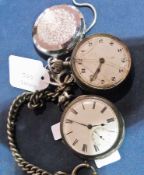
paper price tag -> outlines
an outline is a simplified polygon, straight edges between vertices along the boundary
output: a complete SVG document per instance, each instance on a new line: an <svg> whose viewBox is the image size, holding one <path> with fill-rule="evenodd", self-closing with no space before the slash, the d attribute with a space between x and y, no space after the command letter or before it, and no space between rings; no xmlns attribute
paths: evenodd
<svg viewBox="0 0 144 175"><path fill-rule="evenodd" d="M29 91L34 92L37 90L42 90L48 87L50 82L50 78L49 75L48 70L44 68L42 62L40 61L27 58L11 55L9 57L9 72L10 84L14 87L22 89Z"/></svg>
<svg viewBox="0 0 144 175"><path fill-rule="evenodd" d="M100 168L107 165L111 164L120 160L121 158L119 151L118 150L116 151L107 157L102 159L96 160L95 161L97 168Z"/></svg>
<svg viewBox="0 0 144 175"><path fill-rule="evenodd" d="M58 140L62 138L60 130L60 123L58 123L52 126L51 127L52 132L54 139L54 140Z"/></svg>

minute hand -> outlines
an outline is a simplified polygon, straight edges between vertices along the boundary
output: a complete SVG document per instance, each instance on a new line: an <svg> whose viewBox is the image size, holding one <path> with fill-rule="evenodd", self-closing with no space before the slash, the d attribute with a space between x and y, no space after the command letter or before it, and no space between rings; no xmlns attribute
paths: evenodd
<svg viewBox="0 0 144 175"><path fill-rule="evenodd" d="M88 127L88 125L81 123L76 121L70 120L71 122L76 123L80 125Z"/></svg>

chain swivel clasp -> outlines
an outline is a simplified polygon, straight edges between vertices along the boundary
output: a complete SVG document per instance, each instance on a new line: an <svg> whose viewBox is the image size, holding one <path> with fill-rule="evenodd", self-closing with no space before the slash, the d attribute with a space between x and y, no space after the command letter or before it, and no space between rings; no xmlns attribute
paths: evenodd
<svg viewBox="0 0 144 175"><path fill-rule="evenodd" d="M90 165L87 163L83 163L78 165L73 169L73 170L71 174L72 175L77 175L78 171L81 169L88 169L93 172L92 173L91 175L98 175L94 167Z"/></svg>
<svg viewBox="0 0 144 175"><path fill-rule="evenodd" d="M53 57L49 59L48 62L48 67L51 72L55 74L59 74L65 69L70 67L70 63L69 58L68 56L65 60L62 60L57 58L53 58Z"/></svg>

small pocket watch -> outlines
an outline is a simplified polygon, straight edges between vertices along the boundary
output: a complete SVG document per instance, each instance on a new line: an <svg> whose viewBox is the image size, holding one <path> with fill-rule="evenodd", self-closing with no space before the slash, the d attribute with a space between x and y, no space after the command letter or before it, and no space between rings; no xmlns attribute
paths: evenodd
<svg viewBox="0 0 144 175"><path fill-rule="evenodd" d="M106 157L119 148L124 138L125 129L124 122L122 116L113 104L107 100L103 98L95 96L79 96L67 106L63 113L61 120L61 130L62 136L66 144L76 153L83 157L99 159Z"/></svg>
<svg viewBox="0 0 144 175"><path fill-rule="evenodd" d="M119 39L117 37L107 34L95 34L84 39L76 46L72 54L71 61L71 68L75 78L77 82L81 87L89 89L98 90L103 90L110 89L117 86L123 82L127 77L131 69L131 56L127 46Z"/></svg>
<svg viewBox="0 0 144 175"><path fill-rule="evenodd" d="M74 0L73 1L74 5L82 7L84 6L89 8L93 11L94 17L94 18L90 26L86 29L85 20L83 15L75 6L71 5L64 4L62 5L56 5L46 9L45 11L40 14L35 23L33 29L33 40L34 44L39 51L44 54L48 56L59 56L70 52L75 46L77 42L81 40L86 33L95 25L97 16L95 8L90 4L88 3L78 3Z"/></svg>

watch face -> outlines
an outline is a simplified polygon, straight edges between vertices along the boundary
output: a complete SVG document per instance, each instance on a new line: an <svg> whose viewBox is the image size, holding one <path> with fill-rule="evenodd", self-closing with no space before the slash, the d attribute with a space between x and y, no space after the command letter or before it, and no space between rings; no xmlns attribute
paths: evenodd
<svg viewBox="0 0 144 175"><path fill-rule="evenodd" d="M123 139L124 131L124 125L122 117L112 104L106 100L102 98L94 96L80 96L69 105L64 112L62 117L61 126L61 132L64 140L69 147L75 152L83 156L98 158L101 158L106 156L110 154L117 149L120 145Z"/></svg>
<svg viewBox="0 0 144 175"><path fill-rule="evenodd" d="M87 38L86 38L80 42L74 50L72 56L72 60L71 60L73 72L77 79L79 81L83 84L91 88L98 89L110 89L118 85L125 80L127 76L129 73L131 66L131 57L127 47L125 44L115 37L105 34L97 34L99 35L94 35Z"/></svg>
<svg viewBox="0 0 144 175"><path fill-rule="evenodd" d="M59 5L53 6L45 10L37 19L34 25L33 30L33 41L37 49L41 52L47 55L58 55L64 53L69 50L73 48L78 40L83 36L83 33L85 29L84 19L83 16L78 9L73 6L63 4L65 5Z"/></svg>

